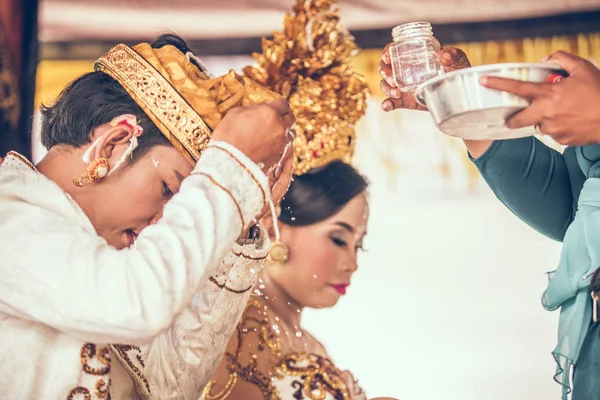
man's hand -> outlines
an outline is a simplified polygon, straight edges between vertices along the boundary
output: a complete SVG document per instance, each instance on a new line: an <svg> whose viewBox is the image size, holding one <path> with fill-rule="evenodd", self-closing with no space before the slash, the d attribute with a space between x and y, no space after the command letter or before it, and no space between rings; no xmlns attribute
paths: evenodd
<svg viewBox="0 0 600 400"><path fill-rule="evenodd" d="M590 62L586 60L569 53L560 51L548 57L545 61L559 64L570 75L558 83L535 83L490 76L481 78L481 84L487 88L508 92L531 101L529 106L507 119L507 126L514 129L526 126L535 125L540 132L550 136L559 143L565 145L584 145L600 143L600 70Z"/></svg>
<svg viewBox="0 0 600 400"><path fill-rule="evenodd" d="M387 112L397 109L407 109L426 110L426 108L418 104L413 92L402 92L396 85L393 79L393 75L389 51L390 43L384 48L379 66L380 74L382 78L380 85L381 89L387 97L382 103L382 109ZM446 48L439 51L440 61L446 72L450 72L456 70L470 67L470 63L464 51L456 48Z"/></svg>
<svg viewBox="0 0 600 400"><path fill-rule="evenodd" d="M213 133L213 139L226 142L236 147L256 163L265 167L265 171L279 162L283 154L286 144L291 139L287 132L295 122L295 118L286 100L280 99L267 103L235 108L228 112Z"/></svg>

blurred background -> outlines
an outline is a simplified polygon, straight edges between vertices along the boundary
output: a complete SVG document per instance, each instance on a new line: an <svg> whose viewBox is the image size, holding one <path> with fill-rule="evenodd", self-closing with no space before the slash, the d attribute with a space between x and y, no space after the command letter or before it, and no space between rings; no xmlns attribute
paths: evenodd
<svg viewBox="0 0 600 400"><path fill-rule="evenodd" d="M360 259L359 270L346 297L335 309L309 311L304 324L324 343L339 366L353 371L371 397L391 396L406 400L429 399L463 400L546 399L559 397L559 386L552 381L554 362L552 356L558 315L542 310L540 299L547 280L545 273L557 266L560 245L535 233L510 214L492 195L468 161L461 142L441 135L427 113L414 111L382 113L377 66L382 49L391 39L391 27L406 21L431 20L435 34L443 44L463 47L474 65L520 61L535 62L560 48L600 62L600 0L339 0L342 21L353 33L362 50L354 66L368 78L373 94L368 112L358 127L358 143L355 164L372 182L370 193L372 214L365 252ZM216 75L252 63L251 52L260 50L260 37L282 28L283 14L291 8L293 0L41 0L1 0L0 5L0 109L0 154L12 149L39 160L45 152L38 143L38 107L43 103L51 103L65 84L93 68L93 61L118 42L137 43L169 30L183 36Z"/></svg>

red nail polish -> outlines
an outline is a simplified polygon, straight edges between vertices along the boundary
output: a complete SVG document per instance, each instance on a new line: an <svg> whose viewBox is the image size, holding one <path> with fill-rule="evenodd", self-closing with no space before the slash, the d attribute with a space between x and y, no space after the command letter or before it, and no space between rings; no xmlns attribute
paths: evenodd
<svg viewBox="0 0 600 400"><path fill-rule="evenodd" d="M546 80L547 83L557 83L562 81L563 79L564 81L564 76L563 76L560 74L555 73L547 77Z"/></svg>

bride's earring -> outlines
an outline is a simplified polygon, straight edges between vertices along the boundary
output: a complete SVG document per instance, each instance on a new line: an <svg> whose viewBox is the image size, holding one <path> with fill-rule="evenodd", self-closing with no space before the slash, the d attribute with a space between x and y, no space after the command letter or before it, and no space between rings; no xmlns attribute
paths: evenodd
<svg viewBox="0 0 600 400"><path fill-rule="evenodd" d="M270 263L277 263L282 264L288 261L289 257L289 247L281 241L275 240L271 245L268 255L268 259Z"/></svg>

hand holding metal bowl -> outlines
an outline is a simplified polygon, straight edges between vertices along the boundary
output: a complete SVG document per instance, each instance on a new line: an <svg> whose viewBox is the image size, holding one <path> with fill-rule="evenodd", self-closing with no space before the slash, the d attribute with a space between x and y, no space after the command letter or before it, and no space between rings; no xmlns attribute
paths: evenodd
<svg viewBox="0 0 600 400"><path fill-rule="evenodd" d="M506 119L530 105L530 100L505 92L486 88L480 84L480 79L485 76L496 76L529 82L547 82L562 76L566 76L566 72L557 64L543 63L510 63L487 65L459 70L436 77L420 85L415 92L417 102L427 108L441 131L451 136L473 140L495 140L519 138L537 134L535 127L531 126L512 129L505 125Z"/></svg>
<svg viewBox="0 0 600 400"><path fill-rule="evenodd" d="M486 77L481 80L481 84L488 88L510 93L531 101L529 106L508 118L506 122L507 126L514 129L534 125L538 131L549 136L558 143L570 146L576 145L580 146L600 143L600 69L593 62L564 51L559 51L546 58L545 62L550 62L558 64L568 73L568 77L555 84L545 83L534 83L497 77Z"/></svg>

